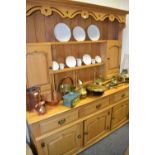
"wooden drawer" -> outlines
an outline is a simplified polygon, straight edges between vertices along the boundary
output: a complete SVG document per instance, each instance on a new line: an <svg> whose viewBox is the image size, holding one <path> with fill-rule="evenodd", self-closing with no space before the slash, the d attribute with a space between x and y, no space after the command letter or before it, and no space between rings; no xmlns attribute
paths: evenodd
<svg viewBox="0 0 155 155"><path fill-rule="evenodd" d="M120 109L128 105L129 104L129 100L126 101L121 103L113 107L113 112L119 111Z"/></svg>
<svg viewBox="0 0 155 155"><path fill-rule="evenodd" d="M57 116L55 116L47 120L45 120L41 122L40 123L40 130L41 134L43 134L52 130L60 127L65 125L78 119L78 110L75 110L61 114Z"/></svg>
<svg viewBox="0 0 155 155"><path fill-rule="evenodd" d="M130 90L126 89L122 91L121 91L110 96L110 104L112 104L116 102L120 101L125 98L129 96L129 91Z"/></svg>
<svg viewBox="0 0 155 155"><path fill-rule="evenodd" d="M90 114L94 113L101 109L102 109L107 106L109 105L109 97L107 97L102 99L101 99L92 103L89 104L91 105L88 105L80 109L79 110L79 117L83 117Z"/></svg>

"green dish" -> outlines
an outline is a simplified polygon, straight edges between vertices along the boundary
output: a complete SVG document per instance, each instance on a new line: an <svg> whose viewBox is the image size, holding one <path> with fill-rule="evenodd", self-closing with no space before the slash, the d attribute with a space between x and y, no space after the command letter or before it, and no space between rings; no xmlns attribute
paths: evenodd
<svg viewBox="0 0 155 155"><path fill-rule="evenodd" d="M104 92L105 91L105 87L100 85L95 84L91 84L87 86L87 90L93 92Z"/></svg>

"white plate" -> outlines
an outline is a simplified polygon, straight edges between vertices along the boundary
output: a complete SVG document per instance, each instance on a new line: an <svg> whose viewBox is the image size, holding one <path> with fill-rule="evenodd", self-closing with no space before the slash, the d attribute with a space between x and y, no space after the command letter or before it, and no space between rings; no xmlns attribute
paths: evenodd
<svg viewBox="0 0 155 155"><path fill-rule="evenodd" d="M66 65L71 68L71 67L75 67L76 65L76 60L74 56L70 56L66 57L66 58L65 62L66 60Z"/></svg>
<svg viewBox="0 0 155 155"><path fill-rule="evenodd" d="M65 42L69 41L71 37L71 33L70 29L66 24L62 23L58 23L54 28L54 34L57 40L61 42Z"/></svg>
<svg viewBox="0 0 155 155"><path fill-rule="evenodd" d="M90 25L87 30L88 36L90 40L95 41L99 40L100 36L100 32L97 26L95 25Z"/></svg>
<svg viewBox="0 0 155 155"><path fill-rule="evenodd" d="M97 63L101 63L102 61L101 57L97 55L96 57L95 55L95 59Z"/></svg>
<svg viewBox="0 0 155 155"><path fill-rule="evenodd" d="M85 54L84 56L83 54L83 60L84 64L88 65L91 64L91 56L89 54Z"/></svg>
<svg viewBox="0 0 155 155"><path fill-rule="evenodd" d="M84 41L86 37L86 36L85 32L83 28L79 26L76 26L73 30L73 35L75 40L80 41Z"/></svg>
<svg viewBox="0 0 155 155"><path fill-rule="evenodd" d="M59 68L59 64L55 61L53 61L52 64L52 69L54 70L58 70Z"/></svg>

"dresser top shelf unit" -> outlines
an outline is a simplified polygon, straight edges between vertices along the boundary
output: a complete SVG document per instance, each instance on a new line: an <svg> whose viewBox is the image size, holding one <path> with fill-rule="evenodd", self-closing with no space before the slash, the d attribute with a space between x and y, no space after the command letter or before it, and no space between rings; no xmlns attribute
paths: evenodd
<svg viewBox="0 0 155 155"><path fill-rule="evenodd" d="M82 81L86 82L92 80L94 76L93 72L96 72L96 77L108 78L112 75L116 75L119 71L120 54L122 38L122 32L125 25L126 16L128 13L128 11L113 8L78 2L67 0L26 0L26 25L27 31L26 37L27 55L27 88L28 88L34 85L37 85L41 87L41 94L52 93L55 85L57 87L63 77L70 76L76 82L76 76L73 72L79 72L77 74ZM86 33L86 37L84 41L76 41L72 33L69 42L59 42L56 38L54 34L54 27L59 23L65 23L69 27L72 32L75 27L78 26L82 27ZM98 63L94 64L78 66L71 68L66 67L61 70L52 70L51 66L53 61L65 64L65 59L69 56L73 56L76 58L82 58L84 54L88 54L94 59L98 54L102 59L102 63ZM92 41L87 33L88 27L91 25L96 25L100 32L100 38L96 41Z"/></svg>

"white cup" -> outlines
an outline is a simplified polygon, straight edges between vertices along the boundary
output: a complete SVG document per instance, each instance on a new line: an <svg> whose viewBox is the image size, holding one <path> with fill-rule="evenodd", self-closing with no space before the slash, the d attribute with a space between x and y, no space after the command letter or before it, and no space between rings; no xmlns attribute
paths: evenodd
<svg viewBox="0 0 155 155"><path fill-rule="evenodd" d="M82 60L79 58L76 59L77 62L77 66L81 66L82 64Z"/></svg>
<svg viewBox="0 0 155 155"><path fill-rule="evenodd" d="M60 63L59 66L60 70L64 69L64 66L66 66L62 63Z"/></svg>
<svg viewBox="0 0 155 155"><path fill-rule="evenodd" d="M95 64L95 59L92 59L91 62L93 64Z"/></svg>

